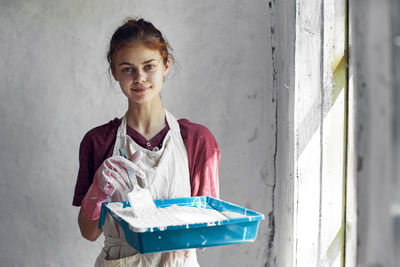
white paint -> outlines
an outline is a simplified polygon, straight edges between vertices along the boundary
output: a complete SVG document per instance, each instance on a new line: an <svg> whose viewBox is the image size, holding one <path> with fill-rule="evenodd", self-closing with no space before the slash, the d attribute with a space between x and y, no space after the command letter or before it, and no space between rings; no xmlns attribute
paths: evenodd
<svg viewBox="0 0 400 267"><path fill-rule="evenodd" d="M128 201L130 202L131 208L130 208L132 213L134 217L147 217L157 213L157 209L155 205L152 197L149 190L146 188L147 189L143 189L138 185L136 184L133 188L133 190L127 194Z"/></svg>
<svg viewBox="0 0 400 267"><path fill-rule="evenodd" d="M165 208L158 208L156 213L150 214L145 214L148 216L140 217L135 217L131 209L125 208L119 203L110 203L108 206L114 214L129 223L130 229L135 232L144 232L151 227L150 232L155 228L161 231L165 230L166 227L171 226L186 225L187 228L189 224L206 223L209 225L214 225L223 220L227 220L228 218L218 211L213 209L199 208L198 207L173 205Z"/></svg>
<svg viewBox="0 0 400 267"><path fill-rule="evenodd" d="M244 214L231 211L227 210L225 211L221 211L220 213L229 218L235 218L248 217L246 216L247 208L244 213ZM249 217L250 221L252 220L252 217Z"/></svg>

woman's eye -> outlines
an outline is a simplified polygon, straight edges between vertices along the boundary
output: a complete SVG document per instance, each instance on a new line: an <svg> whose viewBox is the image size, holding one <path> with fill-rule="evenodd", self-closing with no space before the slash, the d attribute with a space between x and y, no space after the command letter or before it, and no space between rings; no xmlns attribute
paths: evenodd
<svg viewBox="0 0 400 267"><path fill-rule="evenodd" d="M144 68L146 70L151 70L156 66L149 64L151 65L145 65Z"/></svg>
<svg viewBox="0 0 400 267"><path fill-rule="evenodd" d="M123 72L127 74L131 74L133 71L133 69L131 68L123 68L122 71Z"/></svg>

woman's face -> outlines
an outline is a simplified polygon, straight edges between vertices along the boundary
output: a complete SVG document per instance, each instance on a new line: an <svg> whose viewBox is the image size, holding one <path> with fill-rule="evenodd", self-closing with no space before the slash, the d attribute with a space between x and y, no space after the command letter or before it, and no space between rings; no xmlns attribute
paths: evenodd
<svg viewBox="0 0 400 267"><path fill-rule="evenodd" d="M118 81L123 92L128 98L131 101L138 104L142 104L153 100L160 97L160 93L163 83L163 78L169 73L169 62L166 64L163 63L163 59L159 51L155 49L150 49L142 44L135 44L120 48L117 52L115 59L113 75L116 81Z"/></svg>

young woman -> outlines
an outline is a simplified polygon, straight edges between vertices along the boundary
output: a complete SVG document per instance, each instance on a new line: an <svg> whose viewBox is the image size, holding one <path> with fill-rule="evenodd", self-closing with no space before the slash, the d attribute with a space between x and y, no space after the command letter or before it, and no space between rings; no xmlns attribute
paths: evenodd
<svg viewBox="0 0 400 267"><path fill-rule="evenodd" d="M154 199L208 195L219 198L218 170L220 155L218 144L210 131L205 127L185 119L176 120L164 107L160 95L162 89L164 77L168 74L173 58L170 52L170 47L160 32L153 24L142 19L137 20L129 19L115 31L111 39L107 57L112 75L119 84L128 101L128 110L121 119L116 118L108 123L90 130L81 141L79 158L80 164L73 202L74 206L81 206L78 221L81 233L84 238L94 242L103 231L106 243L96 261L96 266L198 266L195 250L191 250L141 255L127 244L122 229L108 217L102 230L98 229L101 202L127 200L126 195L131 185L127 174L127 169L135 173L139 184L148 187ZM119 149L125 150L130 160L120 156Z"/></svg>

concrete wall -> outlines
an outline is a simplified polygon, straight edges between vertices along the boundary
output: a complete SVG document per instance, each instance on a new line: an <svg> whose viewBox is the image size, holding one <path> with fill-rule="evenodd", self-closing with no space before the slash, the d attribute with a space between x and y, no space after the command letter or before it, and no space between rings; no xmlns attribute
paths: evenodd
<svg viewBox="0 0 400 267"><path fill-rule="evenodd" d="M288 1L275 6L275 2L235 0L208 1L89 1L1 0L0 15L0 112L0 203L0 261L2 266L91 266L102 245L102 238L93 244L80 237L77 221L78 208L71 206L78 165L78 146L86 131L123 114L126 109L126 101L119 88L108 76L105 55L107 43L114 29L128 16L142 16L158 26L170 42L179 65L169 77L162 95L166 107L174 114L205 125L214 133L222 152L220 175L221 198L264 213L267 219L261 223L257 241L250 244L210 248L198 253L201 266L283 266L285 252L290 256L290 250L283 249L290 240L290 217L285 217L291 206L290 196L286 199L286 179L278 176L289 177L291 161L286 158L291 153L276 148L277 139L286 148L290 147L284 136L290 136L290 128L286 118L288 104L291 100L285 78L290 71L283 63L293 47L290 42L282 46L279 40L293 40L293 32L287 37L284 33L293 21L284 17L275 18L278 11L292 13L295 7ZM275 26L283 33L279 38L274 35ZM282 101L277 108L278 95ZM274 201L273 192L278 195ZM278 139L277 128L281 134Z"/></svg>
<svg viewBox="0 0 400 267"><path fill-rule="evenodd" d="M355 224L348 222L344 216L346 196L345 189L346 179L347 115L347 103L348 87L346 81L347 77L346 30L346 14L345 1L296 1L295 89L295 119L294 123L295 141L295 194L294 237L296 241L294 266L342 266L346 224L355 229Z"/></svg>
<svg viewBox="0 0 400 267"><path fill-rule="evenodd" d="M273 62L273 85L276 102L276 116L275 120L276 128L276 142L274 162L274 176L275 178L273 199L274 207L269 215L269 221L274 223L271 231L275 233L274 238L269 237L271 249L266 266L292 266L294 259L293 250L296 243L294 236L294 204L295 202L294 193L295 160L294 155L295 151L294 124L295 82L295 19L296 5L295 1L269 1L269 12L272 21L270 30L272 41L271 49Z"/></svg>
<svg viewBox="0 0 400 267"><path fill-rule="evenodd" d="M394 154L393 159L395 160L394 175L396 178L395 192L400 192L400 179L398 173L400 173L400 152L400 105L397 104L400 103L400 27L400 17L397 15L400 10L400 1L392 0L391 15L392 56L392 78L393 96L392 100L393 110L393 135L395 144L393 150ZM395 209L392 208L393 222L394 231L395 253L396 256L395 261L400 262L400 193L395 193L394 196Z"/></svg>
<svg viewBox="0 0 400 267"><path fill-rule="evenodd" d="M201 266L295 266L297 258L295 215L297 182L305 181L298 174L297 150L308 146L307 132L320 123L327 125L321 118L331 109L328 86L323 89L321 80L308 89L326 95L324 110L318 102L310 112L316 116L315 125L309 120L298 139L302 124L295 117L306 111L307 95L296 89L295 76L296 63L312 64L303 53L295 62L295 51L296 26L304 26L303 34L308 34L317 40L322 32L319 24L310 32L311 19L319 20L324 2L326 8L324 15L330 16L329 1L308 2L294 1L247 1L243 0L199 1L160 0L144 1L98 1L94 4L80 1L0 0L0 113L0 208L0 261L2 266L91 266L102 245L102 238L93 244L81 238L76 220L78 209L71 206L78 165L78 148L83 135L91 128L122 115L127 107L125 98L108 74L105 54L108 41L114 29L128 16L143 16L160 28L172 45L178 65L168 77L162 95L165 106L174 114L205 125L214 133L222 152L220 171L221 198L264 213L267 218L261 223L257 240L250 244L210 248L198 253ZM388 14L398 2L386 0L381 2L355 0L351 2L352 45L350 56L353 69L350 75L354 82L349 118L356 129L350 137L357 141L357 146L349 148L356 158L357 170L347 169L357 180L358 224L357 260L360 266L394 266L393 218L389 207L398 200L394 185L399 184L397 164L393 159L399 159L397 134L399 127L395 116L398 94L394 93L393 80L396 76L391 58L392 35L396 29ZM323 69L316 68L311 74L320 79L330 79L329 75L320 75L330 65L313 58ZM300 21L298 12L305 9L316 5L317 12L308 11ZM316 165L317 181L325 181L318 168L330 165ZM320 133L318 143L330 139ZM311 94L314 100L321 100L321 94ZM321 149L319 154L326 158L330 154ZM325 195L317 198L318 203L324 203ZM322 259L325 251L315 251ZM316 190L325 189L321 183ZM325 41L332 37L324 36Z"/></svg>
<svg viewBox="0 0 400 267"><path fill-rule="evenodd" d="M334 149L327 149L326 134L333 133L341 134L340 126L326 129L327 119L337 102L331 108L324 98L329 97L330 87L337 87L340 82L334 75L341 75L337 68L333 68L333 81L331 85L325 82L331 78L326 73L329 67L325 62L330 60L330 55L325 53L329 50L329 35L340 25L339 21L330 26L331 13L335 9L325 9L333 1L324 1L297 1L296 10L295 94L294 129L296 141L294 145L303 154L311 149L308 155L295 154L295 206L299 207L295 212L293 236L296 240L293 258L293 266L343 266L338 260L341 246L346 248L345 257L346 266L398 266L399 244L399 166L398 131L399 127L398 110L398 47L398 24L399 1L349 1L350 13L350 57L348 121L349 126L347 152L348 154L346 174L347 192L346 199L345 244L328 243L327 257L336 261L324 262L324 235L329 235L330 228L323 228L324 223L333 224L337 218L334 198L328 199L334 190L338 167L324 173L326 166L341 158L334 156ZM298 119L304 117L307 125L302 129ZM307 139L307 130L318 137ZM307 107L312 105L313 99L316 103L307 114ZM325 157L332 157L333 161L323 162ZM328 208L322 207L327 199ZM344 2L334 1L335 5ZM324 28L321 32L321 20ZM339 46L334 45L334 51Z"/></svg>
<svg viewBox="0 0 400 267"><path fill-rule="evenodd" d="M396 4L391 7L392 1L358 1L352 1L351 9L353 17L352 26L353 44L351 50L351 56L354 68L354 83L356 90L357 107L356 124L357 148L357 170L358 234L357 261L360 266L398 266L398 262L394 261L395 253L393 235L393 220L390 209L395 198L399 193L395 186L399 177L394 171L398 163L394 161L395 140L393 136L394 123L393 118L395 107L399 104L393 100L394 92L392 70L392 57L391 50L393 40L391 34L391 9L396 8Z"/></svg>

